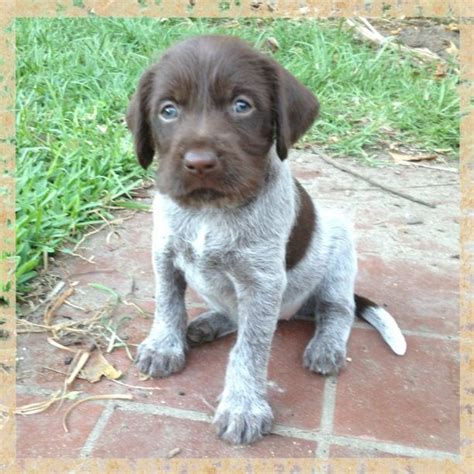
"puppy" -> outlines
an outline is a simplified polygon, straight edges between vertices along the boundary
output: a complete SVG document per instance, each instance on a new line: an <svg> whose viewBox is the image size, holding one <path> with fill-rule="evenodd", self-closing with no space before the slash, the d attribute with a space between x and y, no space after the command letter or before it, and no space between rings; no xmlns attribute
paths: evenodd
<svg viewBox="0 0 474 474"><path fill-rule="evenodd" d="M301 313L314 316L316 329L303 354L303 365L319 374L335 374L344 366L347 343L355 313L374 325L397 354L404 354L406 343L396 323L388 313L368 300L354 295L356 260L353 240L346 224L335 214L316 207L302 186L291 175L286 159L289 149L310 126L318 115L319 105L314 95L276 62L235 37L201 36L180 42L167 51L159 62L144 73L129 106L127 124L133 135L136 154L141 165L148 168L156 152L160 158L154 204L153 260L156 283L156 310L151 332L138 348L137 364L141 372L154 377L165 377L184 368L187 345L207 342L237 330L237 339L229 358L224 387L214 420L219 437L233 444L251 443L272 430L273 413L266 399L267 369L271 344L278 318ZM209 305L209 311L188 324L184 296L188 284L196 290Z"/></svg>

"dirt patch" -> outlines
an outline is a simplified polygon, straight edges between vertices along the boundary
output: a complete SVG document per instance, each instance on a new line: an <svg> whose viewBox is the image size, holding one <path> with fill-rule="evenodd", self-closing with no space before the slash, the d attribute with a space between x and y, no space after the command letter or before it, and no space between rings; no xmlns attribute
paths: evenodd
<svg viewBox="0 0 474 474"><path fill-rule="evenodd" d="M458 25L454 23L447 23L433 19L418 19L390 20L381 19L370 21L383 36L393 36L399 42L407 47L416 48L426 48L446 60L455 59L460 43L460 35Z"/></svg>

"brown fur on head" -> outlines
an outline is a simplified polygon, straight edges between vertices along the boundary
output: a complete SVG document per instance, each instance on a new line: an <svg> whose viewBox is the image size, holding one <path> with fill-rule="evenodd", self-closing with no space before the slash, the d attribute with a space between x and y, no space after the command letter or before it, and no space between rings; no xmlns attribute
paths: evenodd
<svg viewBox="0 0 474 474"><path fill-rule="evenodd" d="M254 197L262 186L266 175L266 157L273 143L280 158L285 159L291 146L309 127L317 116L320 107L313 94L275 61L253 49L244 42L234 37L218 36L199 36L180 42L168 50L159 62L148 69L141 78L136 92L131 101L127 115L127 124L134 136L136 154L141 165L145 168L149 166L156 150L160 161L157 184L159 190L182 204L192 205L197 203L223 201L229 203L240 203ZM189 172L182 163L188 152L211 154L216 163L212 171L200 176Z"/></svg>

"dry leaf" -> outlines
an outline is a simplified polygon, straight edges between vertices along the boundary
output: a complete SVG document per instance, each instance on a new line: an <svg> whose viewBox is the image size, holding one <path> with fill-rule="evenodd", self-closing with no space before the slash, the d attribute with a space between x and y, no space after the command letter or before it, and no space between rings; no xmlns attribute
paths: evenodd
<svg viewBox="0 0 474 474"><path fill-rule="evenodd" d="M455 23L450 23L450 24L446 26L446 29L450 31L459 31L459 24Z"/></svg>
<svg viewBox="0 0 474 474"><path fill-rule="evenodd" d="M106 359L101 352L95 351L91 356L89 361L86 367L84 367L80 373L81 378L85 378L87 380L91 383L96 383L104 376L109 379L116 380L122 376L122 372L114 368Z"/></svg>
<svg viewBox="0 0 474 474"><path fill-rule="evenodd" d="M226 23L225 22L225 27L228 28L238 28L240 25L241 24L237 21L233 20Z"/></svg>
<svg viewBox="0 0 474 474"><path fill-rule="evenodd" d="M447 53L453 56L457 56L459 51L456 45L451 41L450 40L450 45L446 50Z"/></svg>
<svg viewBox="0 0 474 474"><path fill-rule="evenodd" d="M380 129L380 131L384 132L386 134L392 135L396 134L395 130L392 128L388 126L381 126Z"/></svg>
<svg viewBox="0 0 474 474"><path fill-rule="evenodd" d="M50 301L45 310L43 319L44 325L49 326L55 313L58 309L66 300L70 296L74 293L74 289L70 287L66 287L54 300Z"/></svg>
<svg viewBox="0 0 474 474"><path fill-rule="evenodd" d="M273 53L275 53L280 47L278 42L276 38L272 37L270 37L266 39L266 44Z"/></svg>
<svg viewBox="0 0 474 474"><path fill-rule="evenodd" d="M88 120L95 120L97 116L97 110L95 106L94 109L92 113L88 113L83 116Z"/></svg>
<svg viewBox="0 0 474 474"><path fill-rule="evenodd" d="M447 68L446 64L442 63L438 63L434 74L437 77L445 77L447 73Z"/></svg>
<svg viewBox="0 0 474 474"><path fill-rule="evenodd" d="M181 448L175 448L171 450L170 450L167 455L166 457L169 459L170 459L176 456L181 452Z"/></svg>
<svg viewBox="0 0 474 474"><path fill-rule="evenodd" d="M399 153L397 153L389 151L389 153L392 157L395 162L397 163L409 161L414 161L431 160L436 159L436 155L424 154L426 155L410 155Z"/></svg>

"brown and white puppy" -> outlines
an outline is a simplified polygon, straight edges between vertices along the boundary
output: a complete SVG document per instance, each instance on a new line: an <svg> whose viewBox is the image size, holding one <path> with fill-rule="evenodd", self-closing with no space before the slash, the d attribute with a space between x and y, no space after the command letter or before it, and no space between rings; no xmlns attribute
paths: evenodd
<svg viewBox="0 0 474 474"><path fill-rule="evenodd" d="M271 430L273 415L266 398L267 368L272 338L278 318L301 312L315 317L316 329L303 355L304 367L321 374L335 374L344 365L347 342L355 314L362 316L375 326L397 354L404 354L406 343L396 323L387 312L365 299L355 296L356 257L350 230L338 215L315 206L304 189L291 175L286 159L290 147L311 125L318 115L319 105L314 95L276 62L235 37L201 36L180 42L167 51L159 62L144 72L129 108L127 122L134 137L136 154L142 167L148 167L156 154L160 157L154 205L153 259L156 282L156 309L152 329L138 349L137 364L142 372L155 377L166 376L183 369L188 343L203 343L237 330L237 340L229 358L224 387L214 420L219 436L232 443L250 443ZM210 310L188 324L183 296L188 283L209 303Z"/></svg>

